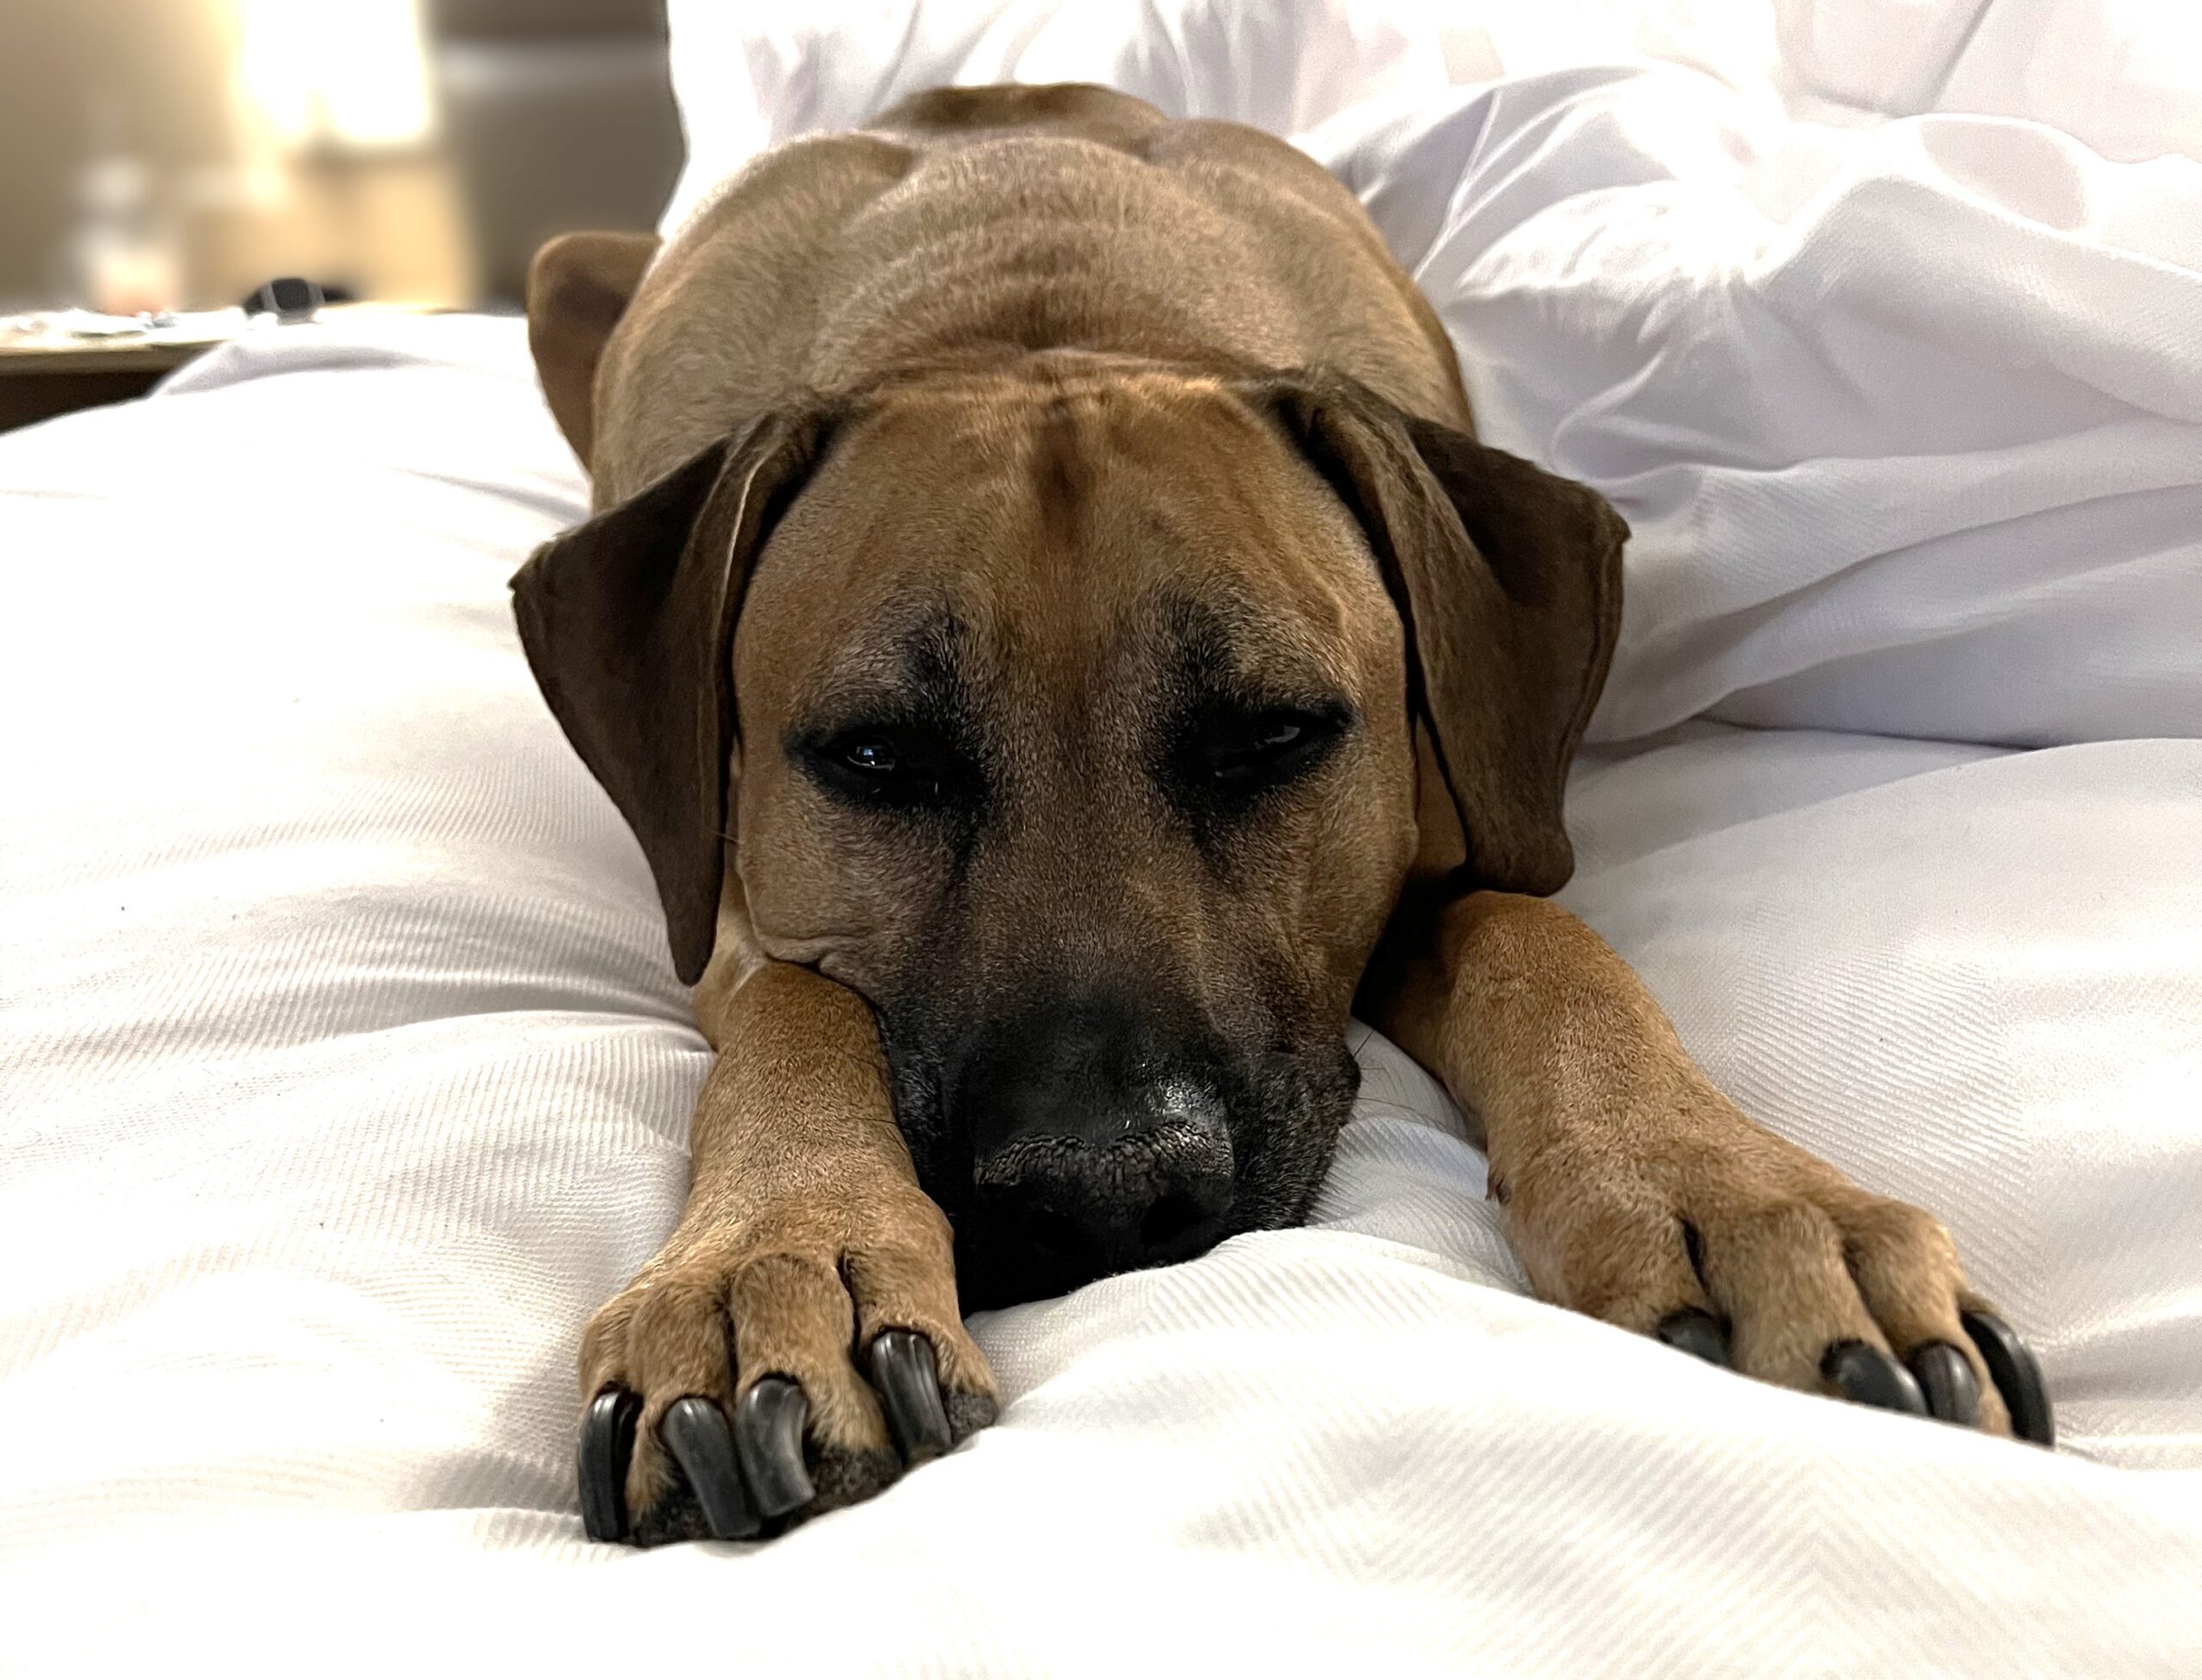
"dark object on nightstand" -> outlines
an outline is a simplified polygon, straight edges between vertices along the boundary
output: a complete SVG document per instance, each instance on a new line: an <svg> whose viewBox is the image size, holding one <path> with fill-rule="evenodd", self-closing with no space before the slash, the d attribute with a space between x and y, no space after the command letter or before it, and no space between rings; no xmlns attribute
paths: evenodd
<svg viewBox="0 0 2202 1680"><path fill-rule="evenodd" d="M248 316L272 313L283 322L310 320L328 298L323 288L313 282L296 276L282 276L266 282L242 301L241 305Z"/></svg>
<svg viewBox="0 0 2202 1680"><path fill-rule="evenodd" d="M240 306L249 317L271 314L285 323L311 320L324 307L354 303L357 297L349 288L334 284L322 284L297 276L283 276L268 280L241 301Z"/></svg>

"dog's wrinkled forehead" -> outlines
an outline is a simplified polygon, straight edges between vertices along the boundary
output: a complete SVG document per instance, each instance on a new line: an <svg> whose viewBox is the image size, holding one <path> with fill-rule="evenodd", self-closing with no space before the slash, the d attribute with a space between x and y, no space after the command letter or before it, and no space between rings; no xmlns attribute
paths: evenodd
<svg viewBox="0 0 2202 1680"><path fill-rule="evenodd" d="M1396 620L1355 521L1275 427L1219 385L1162 378L1035 385L973 378L932 381L883 395L850 419L774 535L753 581L736 642L737 693L778 706L832 713L892 697L945 711L981 692L1077 716L1099 689L1195 680L1270 698L1353 689L1396 653Z"/></svg>

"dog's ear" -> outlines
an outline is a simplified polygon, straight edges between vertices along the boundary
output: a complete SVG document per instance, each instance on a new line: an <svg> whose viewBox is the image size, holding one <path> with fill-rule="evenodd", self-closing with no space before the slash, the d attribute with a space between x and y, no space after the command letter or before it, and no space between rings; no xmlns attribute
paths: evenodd
<svg viewBox="0 0 2202 1680"><path fill-rule="evenodd" d="M674 966L685 984L698 982L711 954L734 804L731 782L736 743L731 653L734 625L753 559L826 445L831 418L816 407L760 420L741 434L714 444L636 495L538 548L512 581L516 619L528 661L551 710L582 760L612 797L640 841L661 897Z"/></svg>
<svg viewBox="0 0 2202 1680"><path fill-rule="evenodd" d="M530 347L547 401L556 421L584 466L591 464L594 430L593 390L595 373L605 343L627 307L661 242L650 233L580 232L557 237L540 249L532 262L527 283L526 311Z"/></svg>
<svg viewBox="0 0 2202 1680"><path fill-rule="evenodd" d="M1406 630L1411 705L1426 727L1467 840L1461 884L1543 895L1565 884L1574 862L1562 815L1565 776L1607 674L1619 629L1625 521L1598 493L1445 426L1405 414L1350 380L1289 375L1259 387L1263 398L1362 525Z"/></svg>

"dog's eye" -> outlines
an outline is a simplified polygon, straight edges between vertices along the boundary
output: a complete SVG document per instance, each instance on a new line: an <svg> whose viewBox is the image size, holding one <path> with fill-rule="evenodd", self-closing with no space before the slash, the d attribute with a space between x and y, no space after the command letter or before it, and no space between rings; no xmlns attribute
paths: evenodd
<svg viewBox="0 0 2202 1680"><path fill-rule="evenodd" d="M1223 791L1247 791L1282 780L1311 764L1339 732L1342 720L1310 712L1279 710L1256 713L1214 726L1207 734L1206 768L1215 786Z"/></svg>
<svg viewBox="0 0 2202 1680"><path fill-rule="evenodd" d="M827 791L871 809L925 809L950 802L971 784L972 772L967 760L939 734L922 726L866 725L798 739L796 749L799 760Z"/></svg>
<svg viewBox="0 0 2202 1680"><path fill-rule="evenodd" d="M872 736L858 739L842 748L840 756L844 763L854 769L870 775L883 777L893 775L900 767L901 761L893 744L882 737Z"/></svg>

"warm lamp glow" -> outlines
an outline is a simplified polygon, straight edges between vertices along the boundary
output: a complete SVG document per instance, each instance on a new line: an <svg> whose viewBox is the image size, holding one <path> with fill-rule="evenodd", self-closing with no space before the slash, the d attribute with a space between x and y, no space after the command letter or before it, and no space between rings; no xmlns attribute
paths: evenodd
<svg viewBox="0 0 2202 1680"><path fill-rule="evenodd" d="M434 120L417 0L231 0L237 40L236 73L240 106L255 114L269 143L284 151L378 149L415 145L429 138Z"/></svg>

